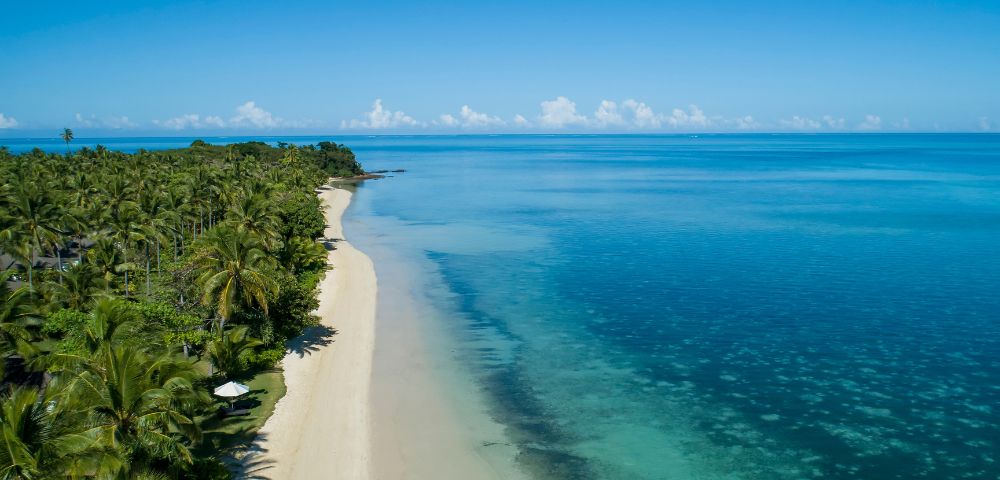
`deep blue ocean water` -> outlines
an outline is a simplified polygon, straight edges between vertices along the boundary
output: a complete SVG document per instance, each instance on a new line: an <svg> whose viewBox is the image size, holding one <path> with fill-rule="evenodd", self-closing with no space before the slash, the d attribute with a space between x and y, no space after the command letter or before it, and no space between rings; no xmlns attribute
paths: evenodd
<svg viewBox="0 0 1000 480"><path fill-rule="evenodd" d="M521 450L519 462L540 477L595 479L1000 478L1000 135L492 136L337 138L353 148L367 169L407 169L406 173L361 185L348 214L433 264L448 295L439 298L441 311L449 312L457 353L485 394L494 417L509 427L509 436ZM348 223L347 237L363 250L365 238L355 239Z"/></svg>

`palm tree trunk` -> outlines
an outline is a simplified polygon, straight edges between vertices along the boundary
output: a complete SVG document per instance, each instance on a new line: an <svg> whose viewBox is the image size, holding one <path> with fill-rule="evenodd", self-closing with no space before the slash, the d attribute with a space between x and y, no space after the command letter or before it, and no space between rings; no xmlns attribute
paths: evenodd
<svg viewBox="0 0 1000 480"><path fill-rule="evenodd" d="M60 248L57 246L55 247L57 259L57 270L59 273L58 277L60 285L63 285L63 274L62 276L63 266L61 256Z"/></svg>
<svg viewBox="0 0 1000 480"><path fill-rule="evenodd" d="M151 261L149 253L149 243L147 240L145 243L146 271L146 296L149 297L150 295L150 289L151 285L150 278L150 265Z"/></svg>
<svg viewBox="0 0 1000 480"><path fill-rule="evenodd" d="M125 297L129 299L129 274L128 276L129 271L127 265L125 265L125 274L124 278L125 282ZM123 256L124 264L127 264L127 254L123 248Z"/></svg>
<svg viewBox="0 0 1000 480"><path fill-rule="evenodd" d="M157 273L159 276L161 272L160 267L160 240L161 239L157 238L156 245L157 265L156 270L157 268Z"/></svg>
<svg viewBox="0 0 1000 480"><path fill-rule="evenodd" d="M35 255L33 246L32 246L28 265L29 289L31 293L32 299L34 295L33 282L33 267Z"/></svg>

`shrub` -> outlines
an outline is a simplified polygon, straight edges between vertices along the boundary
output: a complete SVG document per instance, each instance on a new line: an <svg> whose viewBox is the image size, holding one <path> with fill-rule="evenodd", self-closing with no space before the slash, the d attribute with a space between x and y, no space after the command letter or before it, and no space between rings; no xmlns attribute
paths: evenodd
<svg viewBox="0 0 1000 480"><path fill-rule="evenodd" d="M42 334L59 340L57 344L57 350L64 353L80 353L86 351L84 335L84 329L89 317L87 313L69 309L61 309L47 316L41 330Z"/></svg>
<svg viewBox="0 0 1000 480"><path fill-rule="evenodd" d="M247 352L240 358L244 371L262 370L274 368L285 356L286 350L283 345L274 345L274 346Z"/></svg>

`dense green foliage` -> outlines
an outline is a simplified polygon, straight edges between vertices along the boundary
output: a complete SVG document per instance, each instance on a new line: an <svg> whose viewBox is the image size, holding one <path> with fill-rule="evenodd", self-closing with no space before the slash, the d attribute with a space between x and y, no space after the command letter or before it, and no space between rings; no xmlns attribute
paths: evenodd
<svg viewBox="0 0 1000 480"><path fill-rule="evenodd" d="M311 312L317 307L316 288L326 266L326 249L317 241L324 229L324 218L314 189L328 177L363 174L350 149L330 142L304 147L281 144L277 149L256 141L219 147L197 141L185 149L127 154L96 147L62 155L35 151L15 156L0 148L0 350L3 380L0 402L0 479L94 478L144 478L213 479L229 478L213 449L198 448L205 420L217 421L217 408L226 403L209 395L212 387L228 379L247 380L276 365L285 352L285 342L317 322Z"/></svg>

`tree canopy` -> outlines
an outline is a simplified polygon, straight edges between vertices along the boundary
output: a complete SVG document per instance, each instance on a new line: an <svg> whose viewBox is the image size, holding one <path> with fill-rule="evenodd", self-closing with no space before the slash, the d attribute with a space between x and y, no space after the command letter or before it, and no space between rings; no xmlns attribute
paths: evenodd
<svg viewBox="0 0 1000 480"><path fill-rule="evenodd" d="M314 189L333 176L352 176L364 173L350 148L331 142L273 147L259 141L215 146L199 140L187 148L152 152L121 153L98 146L55 155L38 150L15 155L0 147L0 365L3 385L0 393L0 479L84 478L105 479L159 478L216 480L227 477L217 450L200 448L206 422L212 423L225 403L209 395L212 385L225 378L248 379L272 369L285 352L285 342L315 323L316 286L326 267L326 251L318 241L326 224ZM68 147L73 133L67 130L64 137Z"/></svg>

